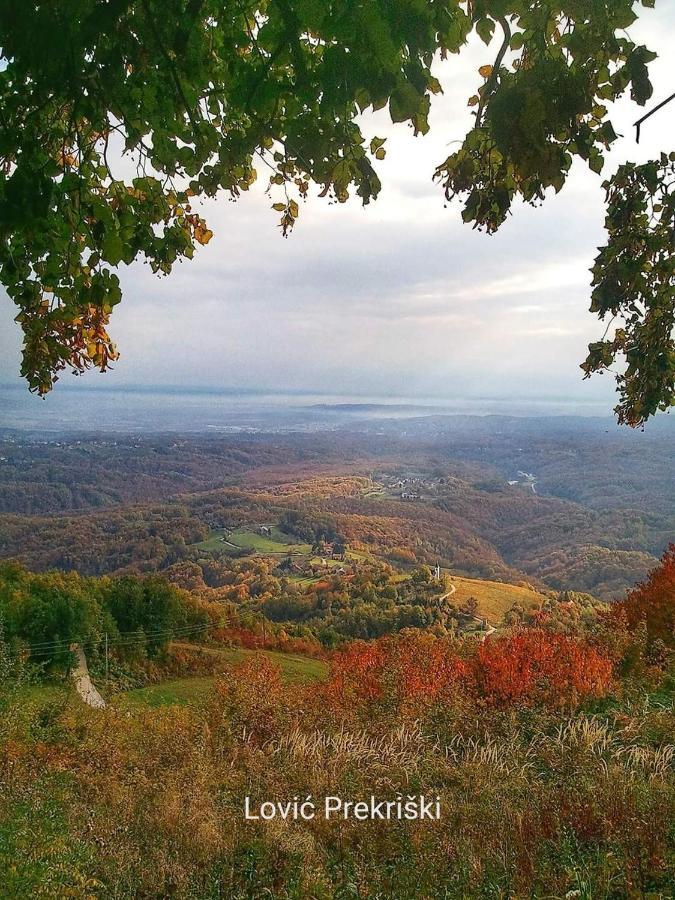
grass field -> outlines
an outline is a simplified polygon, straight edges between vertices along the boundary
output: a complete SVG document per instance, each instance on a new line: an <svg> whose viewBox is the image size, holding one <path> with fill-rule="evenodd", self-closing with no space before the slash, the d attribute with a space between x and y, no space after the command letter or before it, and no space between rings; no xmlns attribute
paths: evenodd
<svg viewBox="0 0 675 900"><path fill-rule="evenodd" d="M215 676L191 676L167 681L119 693L109 700L115 705L156 707L165 705L198 703L208 697L215 681ZM324 661L301 656L270 651L258 651L239 648L209 648L193 645L197 649L220 658L225 666L234 665L265 655L281 669L282 676L287 680L301 682L324 679L327 675L328 667ZM15 700L20 706L24 718L29 721L32 716L39 715L55 705L73 704L78 707L82 702L69 681L63 684L49 683L23 686L18 689Z"/></svg>
<svg viewBox="0 0 675 900"><path fill-rule="evenodd" d="M167 705L199 703L210 695L216 676L194 676L163 682L124 692L115 698L115 703L155 707ZM265 655L281 669L282 676L289 681L306 681L319 680L326 677L328 670L327 664L321 660L271 651L257 651L240 648L224 649L199 647L199 650L222 659L224 665L235 665L252 658L259 658Z"/></svg>
<svg viewBox="0 0 675 900"><path fill-rule="evenodd" d="M62 684L51 683L27 685L19 689L22 703L27 706L29 705L39 708L55 701L67 700L72 693L70 682Z"/></svg>
<svg viewBox="0 0 675 900"><path fill-rule="evenodd" d="M267 537L251 529L243 528L230 532L223 529L214 530L205 541L195 544L195 548L199 550L226 552L233 547L261 554L288 554L295 555L311 553L311 548L309 544L299 543L273 526L271 536Z"/></svg>
<svg viewBox="0 0 675 900"><path fill-rule="evenodd" d="M449 600L456 605L460 606L473 596L478 601L478 615L485 617L493 624L499 624L507 611L517 602L526 609L540 606L547 598L532 589L514 585L452 576L451 582L456 588L456 592Z"/></svg>
<svg viewBox="0 0 675 900"><path fill-rule="evenodd" d="M29 721L32 717L42 715L46 710L58 708L73 703L77 705L80 701L71 683L67 682L61 683L48 682L43 684L36 684L24 685L18 688L12 698L12 705L18 705L25 720Z"/></svg>

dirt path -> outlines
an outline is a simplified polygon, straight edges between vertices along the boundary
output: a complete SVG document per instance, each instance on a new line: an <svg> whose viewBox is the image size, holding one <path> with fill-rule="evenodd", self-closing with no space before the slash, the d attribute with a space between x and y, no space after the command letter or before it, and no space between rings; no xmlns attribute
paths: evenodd
<svg viewBox="0 0 675 900"><path fill-rule="evenodd" d="M456 586L452 583L448 592L439 598L438 603L442 603L452 596L456 593Z"/></svg>
<svg viewBox="0 0 675 900"><path fill-rule="evenodd" d="M73 644L70 649L76 654L76 663L71 672L75 685L77 691L85 703L94 708L104 708L106 704L104 700L92 682L89 673L86 657L81 647L77 644Z"/></svg>
<svg viewBox="0 0 675 900"><path fill-rule="evenodd" d="M484 630L480 637L481 641L485 641L487 637L488 637L496 632L496 628L483 617L477 616L472 616L473 620L483 625L484 621L487 627ZM456 586L451 584L448 592L438 599L439 604L444 602L456 593Z"/></svg>

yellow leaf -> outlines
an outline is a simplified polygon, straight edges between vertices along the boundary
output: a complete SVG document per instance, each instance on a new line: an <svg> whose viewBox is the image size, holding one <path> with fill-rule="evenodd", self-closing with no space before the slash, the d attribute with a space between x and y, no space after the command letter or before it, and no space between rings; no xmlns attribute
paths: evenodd
<svg viewBox="0 0 675 900"><path fill-rule="evenodd" d="M195 237L198 242L202 245L206 245L210 241L213 236L213 231L208 229L200 228L197 230L195 230Z"/></svg>
<svg viewBox="0 0 675 900"><path fill-rule="evenodd" d="M484 65L479 68L479 73L482 77L488 79L492 74L494 68L490 65Z"/></svg>

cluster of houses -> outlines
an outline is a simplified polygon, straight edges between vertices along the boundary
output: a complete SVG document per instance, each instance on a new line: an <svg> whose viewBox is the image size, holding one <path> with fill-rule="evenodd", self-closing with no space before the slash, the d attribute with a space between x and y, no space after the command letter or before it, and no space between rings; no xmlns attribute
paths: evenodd
<svg viewBox="0 0 675 900"><path fill-rule="evenodd" d="M378 479L385 491L405 501L415 501L423 499L424 495L436 492L442 479L416 474L407 475L383 475Z"/></svg>
<svg viewBox="0 0 675 900"><path fill-rule="evenodd" d="M536 494L536 489L537 477L535 474L522 471L517 471L517 478L508 481L509 486L522 485L530 487L533 493Z"/></svg>

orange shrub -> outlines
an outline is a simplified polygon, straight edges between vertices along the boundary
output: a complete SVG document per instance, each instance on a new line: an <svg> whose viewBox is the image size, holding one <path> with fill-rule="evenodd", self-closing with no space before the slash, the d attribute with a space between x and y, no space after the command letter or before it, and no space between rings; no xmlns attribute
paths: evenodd
<svg viewBox="0 0 675 900"><path fill-rule="evenodd" d="M613 611L617 617L624 616L631 629L645 621L649 638L662 640L669 647L675 646L675 543L673 542L665 553L659 566L652 571L647 581L637 586L624 601L615 605Z"/></svg>
<svg viewBox="0 0 675 900"><path fill-rule="evenodd" d="M595 648L562 634L550 633L537 630L525 630L507 637L487 640L479 646L475 661L476 685L481 696L493 703L520 703L526 705L540 702L550 705L560 705L587 697L598 697L607 694L612 686L612 662Z"/></svg>
<svg viewBox="0 0 675 900"><path fill-rule="evenodd" d="M372 701L383 701L398 707L411 704L428 704L452 693L466 678L468 670L466 663L460 659L451 642L438 639L428 633L416 632L386 637L370 643L357 641L333 656L331 667L331 676L324 690L326 698L332 706L348 710L354 706L367 704Z"/></svg>
<svg viewBox="0 0 675 900"><path fill-rule="evenodd" d="M612 661L594 647L561 634L549 633L532 629L474 645L464 644L461 653L452 641L421 632L389 636L370 643L355 642L332 657L330 678L327 684L318 688L323 699L334 709L349 712L381 705L418 712L431 704L450 701L460 695L495 704L531 705L537 703L553 706L564 705L589 697L605 696L613 686Z"/></svg>

